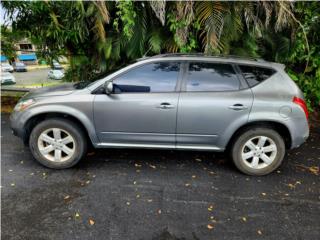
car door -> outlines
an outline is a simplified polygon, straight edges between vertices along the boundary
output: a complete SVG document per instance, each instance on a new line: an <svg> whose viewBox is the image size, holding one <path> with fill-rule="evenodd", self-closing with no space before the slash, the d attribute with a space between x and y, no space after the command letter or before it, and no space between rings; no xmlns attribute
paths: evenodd
<svg viewBox="0 0 320 240"><path fill-rule="evenodd" d="M189 62L183 84L183 87L179 99L177 125L177 148L193 148L206 149L223 150L228 139L235 129L246 122L251 108L253 99L251 89L246 88L244 80L238 76L233 65L226 63L202 62Z"/></svg>
<svg viewBox="0 0 320 240"><path fill-rule="evenodd" d="M114 93L109 95L103 94L96 95L94 102L94 117L95 125L101 145L108 146L148 147L157 147L174 148L175 144L176 118L179 93L177 88L181 73L180 62L157 62L147 63L129 70L117 76L113 79Z"/></svg>

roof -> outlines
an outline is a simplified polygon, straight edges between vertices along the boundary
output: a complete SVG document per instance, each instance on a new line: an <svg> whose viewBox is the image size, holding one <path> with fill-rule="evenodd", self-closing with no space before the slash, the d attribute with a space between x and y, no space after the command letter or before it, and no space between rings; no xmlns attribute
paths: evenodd
<svg viewBox="0 0 320 240"><path fill-rule="evenodd" d="M265 61L264 59L251 57L247 57L232 55L209 55L202 53L168 53L166 54L162 54L151 56L145 57L138 59L137 58L137 62L143 61L160 60L188 60L193 59L191 60L206 61L210 60L209 61L229 63L251 64L259 66L277 67L281 66L283 69L284 65L276 63Z"/></svg>
<svg viewBox="0 0 320 240"><path fill-rule="evenodd" d="M166 54L161 54L148 57L143 57L137 60L143 60L149 58L158 58L177 57L193 57L210 58L215 58L234 59L239 59L255 61L265 61L262 59L251 57L240 56L234 55L210 55L203 53L164 53Z"/></svg>
<svg viewBox="0 0 320 240"><path fill-rule="evenodd" d="M6 61L8 60L6 56L2 55L0 55L1 62Z"/></svg>
<svg viewBox="0 0 320 240"><path fill-rule="evenodd" d="M36 60L37 58L35 54L36 53L33 53L29 54L21 54L18 56L19 60L23 61L24 59L25 61L32 60Z"/></svg>

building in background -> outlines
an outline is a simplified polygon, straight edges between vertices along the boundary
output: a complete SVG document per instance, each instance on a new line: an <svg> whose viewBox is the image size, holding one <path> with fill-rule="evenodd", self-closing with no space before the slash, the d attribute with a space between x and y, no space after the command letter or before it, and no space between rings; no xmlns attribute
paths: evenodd
<svg viewBox="0 0 320 240"><path fill-rule="evenodd" d="M22 62L26 64L27 65L33 65L38 64L37 55L36 57L35 51L36 53L36 49L35 45L32 44L31 41L26 38L24 39L23 39L14 44L16 51L16 56L18 56L14 59L8 59L8 57L1 54L0 60L2 61L0 62Z"/></svg>
<svg viewBox="0 0 320 240"><path fill-rule="evenodd" d="M36 52L36 48L27 38L24 39L20 41L15 44L17 51L17 57L20 62L24 62L27 65L31 65L38 64L37 58L35 52Z"/></svg>

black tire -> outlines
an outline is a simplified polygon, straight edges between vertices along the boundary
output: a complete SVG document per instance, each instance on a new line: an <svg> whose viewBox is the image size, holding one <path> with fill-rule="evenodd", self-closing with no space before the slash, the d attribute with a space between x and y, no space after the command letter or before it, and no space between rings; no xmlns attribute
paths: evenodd
<svg viewBox="0 0 320 240"><path fill-rule="evenodd" d="M243 173L249 175L266 175L272 172L278 168L281 164L284 158L286 150L284 141L282 137L275 130L261 127L254 127L256 128L247 129L238 135L231 147L231 156L234 163L237 168ZM260 136L265 136L271 139L275 144L277 148L277 152L273 161L267 166L260 169L257 169L249 167L242 158L242 151L246 142L253 138Z"/></svg>
<svg viewBox="0 0 320 240"><path fill-rule="evenodd" d="M79 162L86 153L87 149L87 140L86 136L83 131L78 125L71 121L67 119L59 118L48 119L43 121L33 128L29 139L29 143L30 149L34 158L41 164L49 168L58 169L62 169L69 168L73 166ZM41 133L46 130L52 128L59 128L67 132L73 137L75 150L71 158L66 161L60 162L51 161L45 158L40 152L38 146L38 139Z"/></svg>

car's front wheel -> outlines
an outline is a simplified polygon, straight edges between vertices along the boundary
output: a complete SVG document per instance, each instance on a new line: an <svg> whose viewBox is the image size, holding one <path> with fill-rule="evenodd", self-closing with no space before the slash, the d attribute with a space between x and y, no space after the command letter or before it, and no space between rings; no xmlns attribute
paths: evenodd
<svg viewBox="0 0 320 240"><path fill-rule="evenodd" d="M270 173L276 169L280 166L284 158L285 154L285 144L283 139L276 130L265 128L257 127L252 129L248 129L240 134L234 142L232 146L231 152L233 161L237 168L242 172L249 175L265 175Z"/></svg>
<svg viewBox="0 0 320 240"><path fill-rule="evenodd" d="M85 155L87 147L86 137L84 133L81 128L72 122L66 119L48 119L40 123L32 130L29 141L29 145L32 153L35 159L43 165L50 168L59 169L68 168L73 166L80 161L81 158Z"/></svg>

